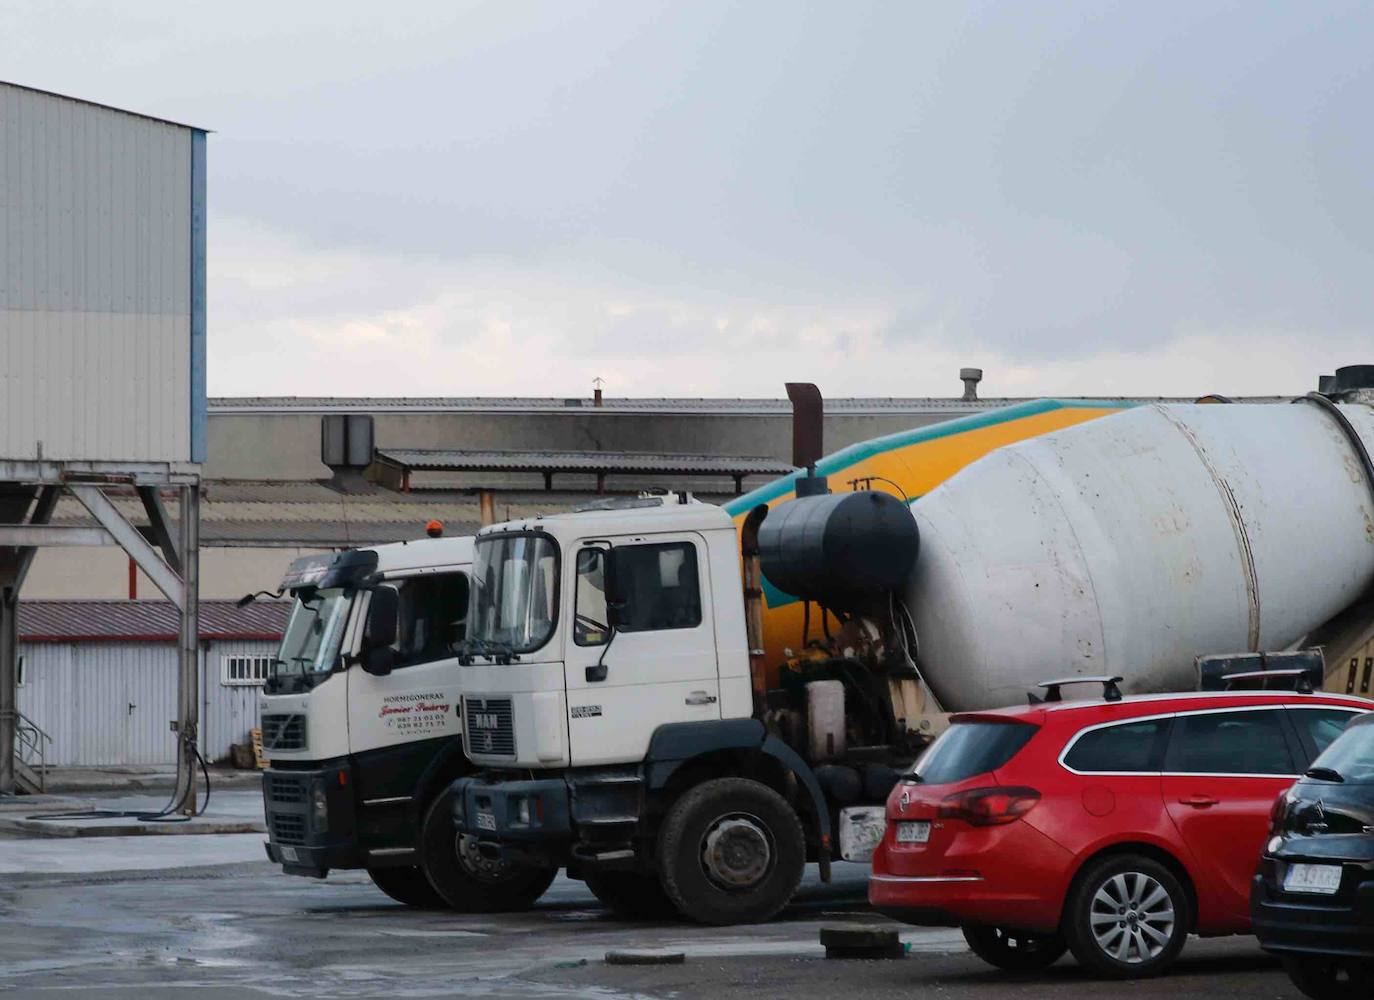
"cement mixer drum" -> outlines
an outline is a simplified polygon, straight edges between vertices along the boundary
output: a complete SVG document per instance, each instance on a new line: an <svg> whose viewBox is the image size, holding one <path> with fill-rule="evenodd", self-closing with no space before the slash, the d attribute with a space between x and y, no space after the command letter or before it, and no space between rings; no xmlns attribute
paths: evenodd
<svg viewBox="0 0 1374 1000"><path fill-rule="evenodd" d="M1374 584L1374 496L1360 453L1339 419L1321 406L1305 401L1294 404L1147 405L1000 449L960 472L914 504L922 545L907 591L927 680L947 710L968 710L1020 702L1036 683L1051 676L1122 674L1127 692L1187 689L1194 684L1193 661L1198 654L1284 648L1334 616ZM1354 403L1337 407L1368 452L1374 452L1374 407Z"/></svg>

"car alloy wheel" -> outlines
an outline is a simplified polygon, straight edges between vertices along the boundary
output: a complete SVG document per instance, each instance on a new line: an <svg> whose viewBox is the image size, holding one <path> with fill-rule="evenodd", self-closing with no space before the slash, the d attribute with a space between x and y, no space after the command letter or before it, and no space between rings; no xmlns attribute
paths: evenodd
<svg viewBox="0 0 1374 1000"><path fill-rule="evenodd" d="M1170 895L1157 880L1142 872L1126 872L1116 875L1104 883L1093 896L1089 920L1098 946L1118 961L1130 964L1141 964L1159 956L1172 940L1177 917Z"/></svg>

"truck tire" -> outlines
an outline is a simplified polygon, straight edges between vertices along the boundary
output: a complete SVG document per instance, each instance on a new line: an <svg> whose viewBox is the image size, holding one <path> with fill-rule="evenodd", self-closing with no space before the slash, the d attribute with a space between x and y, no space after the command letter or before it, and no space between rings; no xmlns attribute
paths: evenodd
<svg viewBox="0 0 1374 1000"><path fill-rule="evenodd" d="M1190 898L1171 869L1151 858L1132 854L1109 856L1087 866L1075 879L1064 910L1063 932L1071 951L1082 966L1110 979L1145 978L1160 974L1172 965L1183 947L1192 925Z"/></svg>
<svg viewBox="0 0 1374 1000"><path fill-rule="evenodd" d="M665 892L659 879L652 875L626 871L604 871L585 873L585 883L598 900L618 917L634 920L668 919L677 916L677 908Z"/></svg>
<svg viewBox="0 0 1374 1000"><path fill-rule="evenodd" d="M452 797L446 792L439 795L428 808L422 828L420 849L424 873L435 892L455 911L467 913L511 912L528 909L545 892L558 871L552 868L521 866L487 861L470 852L462 851L452 817Z"/></svg>
<svg viewBox="0 0 1374 1000"><path fill-rule="evenodd" d="M799 884L805 864L805 840L800 820L789 804L775 790L750 779L732 777L709 780L688 790L670 809L659 835L658 856L661 885L682 916L702 924L721 925L762 922L772 917L789 902Z"/></svg>
<svg viewBox="0 0 1374 1000"><path fill-rule="evenodd" d="M367 869L368 875L377 887L391 899L412 907L424 909L445 909L449 906L434 889L421 869L417 867L399 867L393 868Z"/></svg>

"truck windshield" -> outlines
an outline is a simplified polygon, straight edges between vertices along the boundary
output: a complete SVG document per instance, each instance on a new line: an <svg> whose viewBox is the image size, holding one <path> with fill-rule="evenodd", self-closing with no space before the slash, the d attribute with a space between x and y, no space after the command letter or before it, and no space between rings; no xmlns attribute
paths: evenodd
<svg viewBox="0 0 1374 1000"><path fill-rule="evenodd" d="M472 580L473 599L467 646L477 654L528 653L541 647L549 640L555 626L558 595L558 551L551 538L537 534L497 535L479 538L475 546Z"/></svg>
<svg viewBox="0 0 1374 1000"><path fill-rule="evenodd" d="M266 687L270 693L286 693L308 689L332 669L337 655L352 595L342 588L300 591L284 634L281 646Z"/></svg>

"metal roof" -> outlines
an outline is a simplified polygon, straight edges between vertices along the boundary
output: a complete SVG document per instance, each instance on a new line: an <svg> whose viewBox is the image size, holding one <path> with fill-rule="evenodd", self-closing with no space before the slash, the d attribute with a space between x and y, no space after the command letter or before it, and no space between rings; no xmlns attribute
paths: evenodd
<svg viewBox="0 0 1374 1000"><path fill-rule="evenodd" d="M442 471L594 472L613 473L647 473L730 476L759 474L786 475L796 471L790 464L769 457L598 451L478 451L386 448L377 450L376 458L403 468Z"/></svg>
<svg viewBox="0 0 1374 1000"><path fill-rule="evenodd" d="M8 86L30 92L99 108L135 117L196 131L209 133L213 130L144 113L138 112L91 100L10 81L0 80L0 85Z"/></svg>
<svg viewBox="0 0 1374 1000"><path fill-rule="evenodd" d="M712 415L791 415L791 402L784 398L735 398L605 397L599 406L586 397L216 397L208 400L209 414L334 413L447 412L615 415L656 413ZM951 417L1005 407L1042 397L991 397L968 401L955 397L838 397L825 399L826 416L889 414L938 414ZM1196 397L1057 397L1082 401L1193 403ZM1235 397L1238 402L1277 402L1287 397Z"/></svg>
<svg viewBox="0 0 1374 1000"><path fill-rule="evenodd" d="M175 604L160 600L35 600L20 602L19 629L21 641L32 642L112 641L135 642L175 641L179 633L179 617ZM200 604L200 639L205 640L255 640L278 641L284 633L292 602L262 600L239 609L232 600L202 600Z"/></svg>

